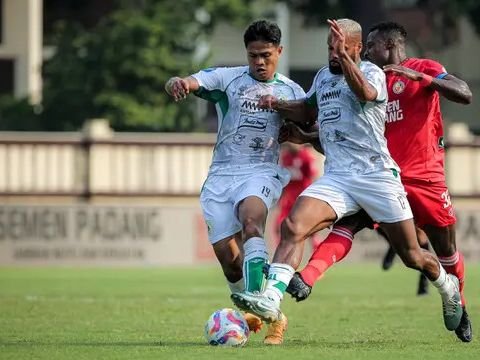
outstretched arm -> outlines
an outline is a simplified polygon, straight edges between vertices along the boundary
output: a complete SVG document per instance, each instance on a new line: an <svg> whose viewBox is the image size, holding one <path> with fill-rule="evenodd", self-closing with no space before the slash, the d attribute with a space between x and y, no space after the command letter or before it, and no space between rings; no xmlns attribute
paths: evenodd
<svg viewBox="0 0 480 360"><path fill-rule="evenodd" d="M356 63L350 58L345 49L345 36L343 31L335 20L328 20L330 27L333 51L338 55L338 59L342 68L343 74L347 83L354 94L355 94L359 101L363 102L374 101L377 97L377 91L368 81L365 77Z"/></svg>
<svg viewBox="0 0 480 360"><path fill-rule="evenodd" d="M197 80L193 76L189 76L185 78L173 77L168 80L165 85L165 90L169 95L173 97L176 102L180 101L186 98L189 93L198 90L200 86Z"/></svg>
<svg viewBox="0 0 480 360"><path fill-rule="evenodd" d="M312 123L316 122L317 112L316 106L312 106L307 103L306 99L294 100L281 100L272 95L264 95L259 99L258 106L263 109L270 109L274 110L278 112L282 118L288 119L294 122L299 123Z"/></svg>
<svg viewBox="0 0 480 360"><path fill-rule="evenodd" d="M414 81L418 81L433 90L437 91L446 98L451 101L463 104L470 104L472 99L472 93L467 83L464 81L450 74L449 74L442 78L434 78L427 74L420 72L398 65L386 65L383 70L388 73L389 72L406 77L407 78Z"/></svg>

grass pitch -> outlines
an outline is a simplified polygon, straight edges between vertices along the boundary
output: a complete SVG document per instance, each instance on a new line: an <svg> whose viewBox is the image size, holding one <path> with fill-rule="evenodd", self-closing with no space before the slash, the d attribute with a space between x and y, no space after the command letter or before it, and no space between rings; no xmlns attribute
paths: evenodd
<svg viewBox="0 0 480 360"><path fill-rule="evenodd" d="M222 275L217 267L155 269L68 269L59 268L0 269L0 359L265 359L346 359L390 360L395 359L480 359L480 334L475 330L480 329L480 265L467 266L468 276L466 293L469 301L468 308L474 327L474 341L469 344L460 343L452 333L444 329L441 311L441 302L436 290L430 287L430 295L420 298L415 296L418 274L397 264L390 272L382 272L377 264L363 265L339 264L317 286L309 300L297 304L288 297L281 306L289 318L289 328L284 345L277 347L267 347L262 344L264 333L252 335L244 348L218 348L207 345L203 336L203 324L214 310L224 307L232 307Z"/></svg>

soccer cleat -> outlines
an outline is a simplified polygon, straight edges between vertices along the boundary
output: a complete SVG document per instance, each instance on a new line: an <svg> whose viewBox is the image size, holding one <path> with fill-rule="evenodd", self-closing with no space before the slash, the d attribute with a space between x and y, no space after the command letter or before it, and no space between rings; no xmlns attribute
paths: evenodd
<svg viewBox="0 0 480 360"><path fill-rule="evenodd" d="M250 331L255 333L259 332L262 328L263 327L263 323L261 319L257 316L253 314L247 313L243 313L244 317L248 325Z"/></svg>
<svg viewBox="0 0 480 360"><path fill-rule="evenodd" d="M295 272L286 289L286 292L290 294L298 302L302 301L308 298L312 291L312 287L305 283L301 276L301 273Z"/></svg>
<svg viewBox="0 0 480 360"><path fill-rule="evenodd" d="M470 321L465 307L463 307L463 311L461 320L459 326L455 329L455 333L458 338L463 342L471 342L473 337L471 322Z"/></svg>
<svg viewBox="0 0 480 360"><path fill-rule="evenodd" d="M384 270L388 270L392 267L394 259L396 254L395 251L391 245L388 249L384 256L382 263L382 269Z"/></svg>
<svg viewBox="0 0 480 360"><path fill-rule="evenodd" d="M284 334L287 329L288 323L287 317L283 313L280 319L269 324L267 329L267 333L264 340L264 344L269 345L279 345L283 343L284 338Z"/></svg>
<svg viewBox="0 0 480 360"><path fill-rule="evenodd" d="M446 327L449 331L455 330L459 327L462 317L463 311L459 289L459 283L458 278L451 274L446 275L454 282L456 291L454 295L449 298L444 298L442 295L442 300L444 323Z"/></svg>
<svg viewBox="0 0 480 360"><path fill-rule="evenodd" d="M429 282L427 277L422 273L421 272L419 279L418 287L417 292L417 296L421 296L429 294L428 293L428 284Z"/></svg>
<svg viewBox="0 0 480 360"><path fill-rule="evenodd" d="M273 301L262 294L257 292L253 293L247 292L240 293L235 293L231 294L231 298L234 304L240 309L247 312L252 313L260 317L264 322L271 323L278 320L282 315L280 310Z"/></svg>

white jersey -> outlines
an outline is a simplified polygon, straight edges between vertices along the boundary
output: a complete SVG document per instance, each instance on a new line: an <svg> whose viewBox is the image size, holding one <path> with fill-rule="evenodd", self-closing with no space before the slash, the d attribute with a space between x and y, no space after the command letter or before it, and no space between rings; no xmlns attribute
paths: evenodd
<svg viewBox="0 0 480 360"><path fill-rule="evenodd" d="M215 103L218 117L218 133L210 173L252 173L252 166L259 165L263 167L270 165L277 166L279 157L279 145L278 140L279 130L282 124L282 119L276 111L259 109L257 105L259 98L264 95L271 95L284 100L305 99L305 93L300 86L286 77L277 73L272 81L262 82L255 79L250 75L248 66L205 69L192 75L198 82L201 88L194 93L199 97Z"/></svg>
<svg viewBox="0 0 480 360"><path fill-rule="evenodd" d="M335 75L330 72L328 67L321 68L316 75L311 89L307 94L307 102L318 106L319 137L326 156L325 167L325 173L365 174L385 169L400 170L390 155L384 134L386 117L387 92L385 74L380 68L368 61L362 61L359 67L369 83L377 90L377 97L375 101L369 102L361 102L351 90L345 80L343 74Z"/></svg>

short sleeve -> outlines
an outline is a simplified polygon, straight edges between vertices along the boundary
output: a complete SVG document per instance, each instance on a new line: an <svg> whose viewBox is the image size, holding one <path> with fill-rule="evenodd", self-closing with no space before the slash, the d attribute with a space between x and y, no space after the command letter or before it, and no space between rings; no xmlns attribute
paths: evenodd
<svg viewBox="0 0 480 360"><path fill-rule="evenodd" d="M219 67L217 68L210 68L204 69L192 75L198 82L200 86L206 90L210 91L217 90L224 91L228 84L227 79L231 77L231 69L224 67Z"/></svg>
<svg viewBox="0 0 480 360"><path fill-rule="evenodd" d="M422 72L432 77L441 79L445 77L448 73L444 66L437 62L433 60L427 59L423 59L422 62Z"/></svg>
<svg viewBox="0 0 480 360"><path fill-rule="evenodd" d="M377 92L377 96L375 101L380 102L386 101L387 97L386 78L385 73L377 66L369 62L366 68L364 74L369 84L374 87Z"/></svg>

